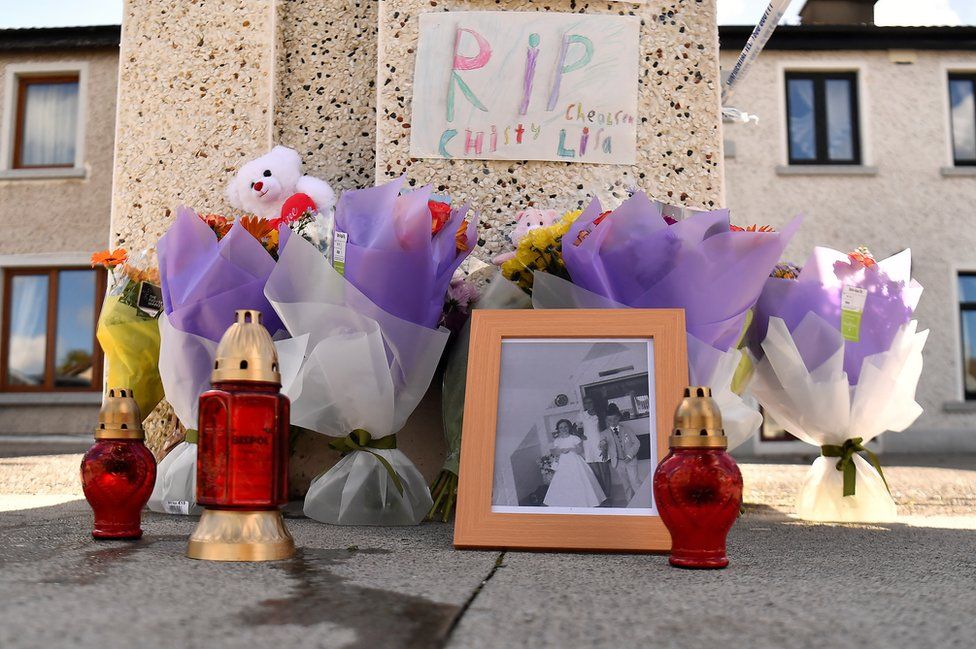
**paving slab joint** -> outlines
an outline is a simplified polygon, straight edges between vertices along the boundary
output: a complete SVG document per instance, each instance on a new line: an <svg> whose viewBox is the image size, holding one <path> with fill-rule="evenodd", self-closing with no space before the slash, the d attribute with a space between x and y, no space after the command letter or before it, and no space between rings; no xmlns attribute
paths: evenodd
<svg viewBox="0 0 976 649"><path fill-rule="evenodd" d="M504 566L504 560L507 552L503 551L498 554L490 571L472 592L452 620L444 637L442 646L447 646L454 632L469 609L488 583L492 580L498 570Z"/></svg>

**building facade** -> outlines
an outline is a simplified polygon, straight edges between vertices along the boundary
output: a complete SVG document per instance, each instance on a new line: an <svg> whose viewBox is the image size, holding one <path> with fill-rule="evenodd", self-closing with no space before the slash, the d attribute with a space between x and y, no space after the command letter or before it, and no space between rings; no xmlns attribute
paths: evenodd
<svg viewBox="0 0 976 649"><path fill-rule="evenodd" d="M105 288L105 273L89 268L90 253L108 246L111 201L118 62L119 27L0 30L0 233L0 322L0 435L89 432L101 399L103 361L95 336L95 322Z"/></svg>
<svg viewBox="0 0 976 649"><path fill-rule="evenodd" d="M976 199L976 112L974 98L976 74L976 27L890 27L810 24L779 27L732 99L736 108L759 117L759 122L724 124L726 199L736 222L782 225L798 213L804 215L803 226L787 251L786 259L802 264L815 244L847 251L865 244L879 259L911 247L914 274L925 289L916 315L922 329L930 329L917 397L925 412L908 433L882 436L884 452L974 452L976 447L976 233L971 214ZM743 27L721 27L722 67L729 70L751 30ZM747 452L801 451L803 445L781 441L771 425Z"/></svg>

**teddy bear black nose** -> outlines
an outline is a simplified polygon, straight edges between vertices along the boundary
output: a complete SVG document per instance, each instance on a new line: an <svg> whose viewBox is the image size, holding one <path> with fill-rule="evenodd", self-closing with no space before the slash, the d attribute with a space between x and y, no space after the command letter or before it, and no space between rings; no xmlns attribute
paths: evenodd
<svg viewBox="0 0 976 649"><path fill-rule="evenodd" d="M271 177L272 175L272 174L271 170L266 170L263 172L263 176L266 177Z"/></svg>

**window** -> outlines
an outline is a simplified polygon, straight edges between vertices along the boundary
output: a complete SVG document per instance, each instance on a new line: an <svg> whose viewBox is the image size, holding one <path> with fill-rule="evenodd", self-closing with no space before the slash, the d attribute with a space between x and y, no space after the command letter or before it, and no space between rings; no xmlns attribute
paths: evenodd
<svg viewBox="0 0 976 649"><path fill-rule="evenodd" d="M778 424L767 411L760 407L760 413L762 414L763 420L760 429L760 442L780 442L797 441L798 439Z"/></svg>
<svg viewBox="0 0 976 649"><path fill-rule="evenodd" d="M62 268L58 269L9 269L4 272L2 349L2 364L0 368L0 388L9 391L101 390L102 355L95 336L95 327L106 281L105 271L82 268Z"/></svg>
<svg viewBox="0 0 976 649"><path fill-rule="evenodd" d="M958 292L960 307L963 383L965 400L976 400L976 272L963 272L958 275Z"/></svg>
<svg viewBox="0 0 976 649"><path fill-rule="evenodd" d="M855 73L807 73L791 72L786 74L789 161L790 165L817 164L844 164L857 165L861 163L857 89L857 78Z"/></svg>
<svg viewBox="0 0 976 649"><path fill-rule="evenodd" d="M976 165L976 102L974 102L974 90L976 90L976 74L949 74L949 83L950 115L954 165L959 166Z"/></svg>
<svg viewBox="0 0 976 649"><path fill-rule="evenodd" d="M17 93L12 166L19 169L65 167L75 167L79 105L79 75L75 73L65 75L17 76Z"/></svg>

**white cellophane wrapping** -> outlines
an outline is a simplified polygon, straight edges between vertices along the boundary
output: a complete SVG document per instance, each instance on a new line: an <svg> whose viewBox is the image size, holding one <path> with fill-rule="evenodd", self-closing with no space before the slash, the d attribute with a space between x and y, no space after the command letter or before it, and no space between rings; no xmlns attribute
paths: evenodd
<svg viewBox="0 0 976 649"><path fill-rule="evenodd" d="M923 410L915 400L915 392L922 368L922 350L929 331L918 332L916 320L900 327L888 351L865 357L857 385L851 387L843 367L845 342L840 332L816 314L810 312L791 334L781 318L770 317L767 335L762 344L765 355L756 365L750 390L777 422L801 440L815 446L843 445L846 440L859 437L866 443L886 431L902 432L919 417ZM797 515L805 520L847 522L893 522L897 516L896 506L881 477L868 461L856 455L852 458L856 469L856 493L850 496L843 496L843 473L836 468L837 458L819 457L806 475L797 503Z"/></svg>
<svg viewBox="0 0 976 649"><path fill-rule="evenodd" d="M165 395L184 428L197 430L199 396L211 388L210 379L218 342L178 330L169 321L165 313L159 319L161 341L159 369ZM183 441L174 447L158 465L156 482L147 506L153 511L174 514L199 514L203 509L196 504L196 472L197 444ZM307 336L276 341L282 382L292 382L303 359Z"/></svg>
<svg viewBox="0 0 976 649"><path fill-rule="evenodd" d="M687 338L690 382L694 385L708 386L720 409L730 449L739 445L757 430L762 421L762 416L731 389L733 377L742 357L741 351L737 349L725 351L719 350L689 334ZM534 274L532 300L534 308L630 308L605 297L589 291L561 278L545 273L538 272Z"/></svg>
<svg viewBox="0 0 976 649"><path fill-rule="evenodd" d="M449 335L446 329L435 330L408 322L382 311L333 269L314 247L300 237L290 237L266 286L265 294L290 332L309 336L304 359L293 380L283 384L283 391L291 400L291 423L333 437L344 437L358 428L368 431L374 440L397 433L426 393ZM433 504L426 482L407 456L397 449L374 450L388 460L402 481L402 495L383 464L370 452L354 451L312 482L303 506L308 517L331 524L418 525Z"/></svg>

